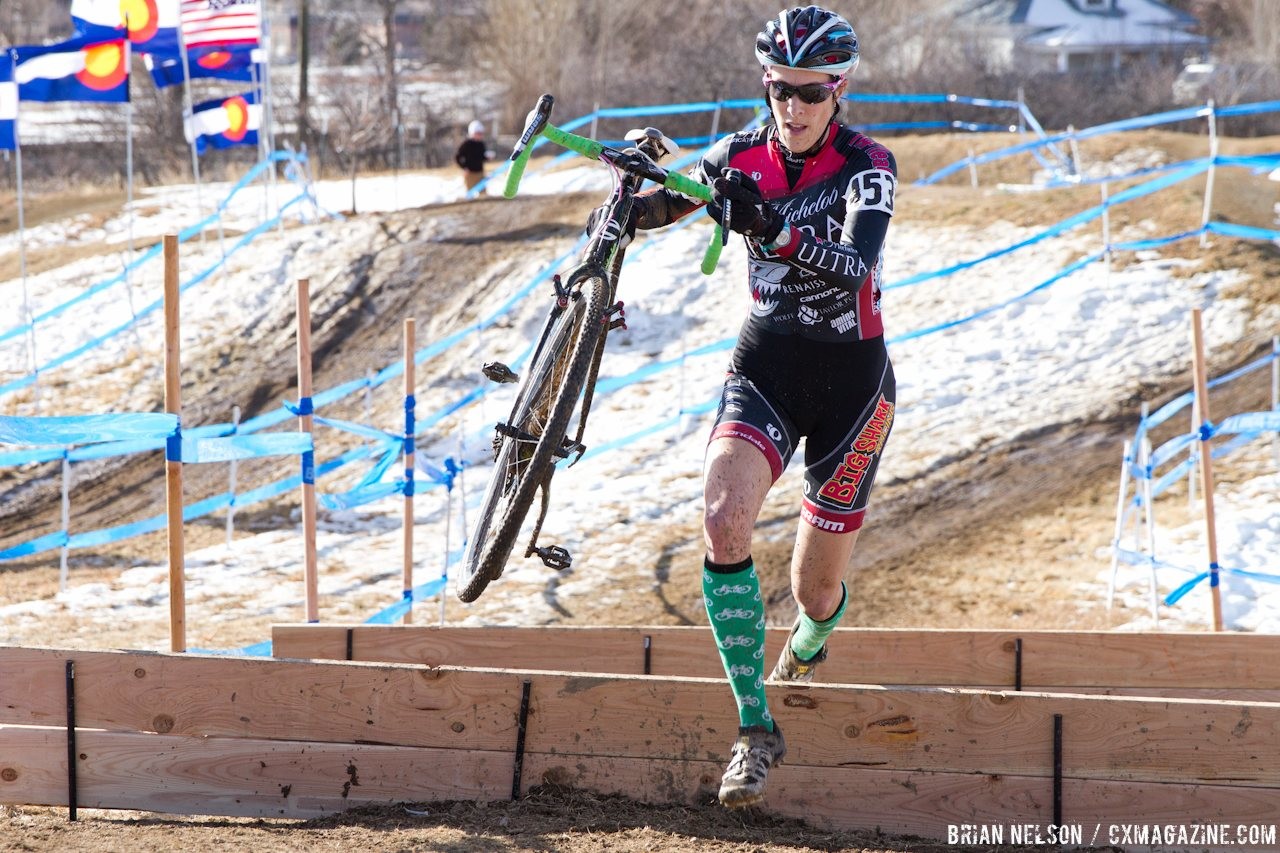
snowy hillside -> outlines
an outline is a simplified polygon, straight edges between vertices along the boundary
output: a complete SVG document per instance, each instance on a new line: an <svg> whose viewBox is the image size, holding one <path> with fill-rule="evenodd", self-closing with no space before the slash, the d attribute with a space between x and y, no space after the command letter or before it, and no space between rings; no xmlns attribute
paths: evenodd
<svg viewBox="0 0 1280 853"><path fill-rule="evenodd" d="M1092 264L1022 299L1017 297L1101 244L1098 230L1087 226L985 263L973 274L893 288L894 283L1017 243L1042 229L1004 223L948 225L912 222L912 188L906 187L886 248L884 313L898 384L899 411L880 475L884 483L906 484L945 463L1057 425L1138 414L1122 405L1144 381L1174 385L1189 374L1189 310L1203 307L1209 347L1270 328L1280 333L1280 310L1239 297L1242 272L1199 268L1152 249L1124 267ZM628 330L611 338L601 381L651 374L597 398L587 444L619 442L557 475L544 540L560 542L578 555L573 570L559 577L532 561L515 561L475 606L460 605L449 587L442 612L449 622L535 624L563 619L576 601L616 607L621 622L635 589L653 584L651 564L671 523L696 524L701 504L700 467L707 426L728 355L724 347L684 358L700 348L730 341L747 309L744 251L731 243L714 277L703 277L696 267L710 230L702 216L693 225L640 236L629 253L619 295L627 304ZM342 267L346 253L378 231L377 212L454 201L460 188L452 175L406 174L359 181L355 217L339 220L308 209L309 222L264 232L234 254L225 269L184 298L184 348L198 354L231 330L290 301L292 281ZM187 554L193 647L239 648L248 642L232 623L301 620L301 540L296 529L284 529ZM132 647L167 647L166 567L142 564L111 580L72 583L58 595L0 605L0 643L47 642L50 623L74 625L83 638L125 622ZM400 600L400 500L388 498L365 507L321 513L321 620L361 621ZM1280 476L1264 439L1237 454L1250 473L1217 497L1219 563L1280 576ZM46 399L40 414L88 414L105 391L129 400L130 388L156 379L156 365L136 354L159 351L162 312L152 311L133 333L120 335L48 380L57 390L56 405ZM460 492L472 506L483 491L490 424L505 413L507 387L443 422L447 431L418 451L432 460L454 457L468 462L449 523L449 549L461 548ZM124 290L38 327L37 353L64 352L127 320L159 293L159 268L155 265ZM1224 582L1229 627L1260 631L1280 631L1280 586L1230 573ZM448 358L453 363L518 356L538 321L541 299L524 299L500 328L466 338ZM129 231L123 216L98 223L75 217L29 230L27 246L67 251L104 242L122 253ZM28 277L26 287L36 315L102 278L104 256L91 255ZM440 574L446 539L445 490L421 490L417 502L418 584ZM133 234L153 237L196 218L191 187L142 194L135 206ZM1166 562L1204 568L1203 523L1158 529L1157 552ZM579 167L527 178L522 195L608 186L604 170ZM1081 612L1105 607L1112 556L1100 551L1077 579ZM1175 606L1160 608L1162 629L1204 628L1209 615L1206 583ZM252 186L229 211L222 227L237 236L275 202L264 188ZM1118 582L1137 629L1146 627L1147 569L1121 566ZM548 258L528 258L477 309L484 316L521 289ZM183 275L211 266L222 250L212 235L183 246ZM321 210L351 209L351 184L341 180L316 187ZM29 342L23 336L0 343L4 364L27 365ZM0 413L32 415L30 394L0 400ZM419 390L419 420L453 400ZM22 283L0 281L0 305L21 305ZM418 624L441 618L439 598L418 604ZM777 488L798 494L799 465L792 465ZM364 470L319 485L321 491L340 491ZM1187 578L1167 571L1160 578L1163 594ZM14 253L16 234L0 236L0 253ZM226 188L204 187L205 198L219 198ZM954 328L916 334L954 320Z"/></svg>

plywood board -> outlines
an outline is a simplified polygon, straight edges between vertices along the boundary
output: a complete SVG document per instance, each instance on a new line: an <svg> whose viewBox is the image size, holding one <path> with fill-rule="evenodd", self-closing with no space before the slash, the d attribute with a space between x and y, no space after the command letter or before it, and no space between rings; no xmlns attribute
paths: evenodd
<svg viewBox="0 0 1280 853"><path fill-rule="evenodd" d="M1220 691L1245 688L1269 699L1280 698L1280 638L1257 634L851 629L838 629L829 640L830 656L817 676L825 683L878 684L1011 688L1016 686L1021 658L1021 689L1057 692L1086 688L1161 688ZM348 635L352 660L463 666L546 669L635 674L645 673L646 647L650 674L719 678L723 674L719 657L708 628L678 627L563 628L300 625L278 625L273 627L273 654L280 658L348 659ZM768 629L765 659L775 660L788 629Z"/></svg>
<svg viewBox="0 0 1280 853"><path fill-rule="evenodd" d="M427 803L448 800L496 800L511 797L514 754L480 751L195 737L119 732L79 731L77 767L79 807L138 809L180 814L313 818L368 804ZM868 829L946 839L949 825L982 824L1010 833L1019 826L1044 833L1054 817L1052 781L1045 778L953 772L898 771L853 766L817 767L784 763L773 770L764 809L831 829ZM1063 824L1080 830L1084 843L1108 843L1111 823L1270 823L1275 817L1276 790L1234 786L1114 782L1070 778L1063 783ZM522 794L535 785L550 784L658 803L682 803L712 808L722 765L703 759L558 756L529 751L524 757ZM57 806L67 803L65 730L0 725L0 803Z"/></svg>
<svg viewBox="0 0 1280 853"><path fill-rule="evenodd" d="M270 660L132 653L0 648L0 722L18 725L58 725L65 719L65 662L75 660L77 720L82 727L171 734L500 751L514 748L523 684L529 681L528 750L563 756L652 758L725 761L738 721L724 680L376 664ZM1054 715L1064 718L1063 773L1069 777L1122 781L1191 782L1280 787L1274 744L1280 741L1280 705L1197 702L1183 700L977 691L960 689L839 685L806 687L770 685L769 701L787 736L793 765L1039 776L1051 775Z"/></svg>

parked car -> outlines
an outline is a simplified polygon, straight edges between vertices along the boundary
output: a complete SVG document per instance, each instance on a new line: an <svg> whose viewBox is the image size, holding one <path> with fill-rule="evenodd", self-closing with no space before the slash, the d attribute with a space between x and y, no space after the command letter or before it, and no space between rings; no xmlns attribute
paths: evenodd
<svg viewBox="0 0 1280 853"><path fill-rule="evenodd" d="M1211 99L1223 104L1229 104L1253 101L1272 100L1280 96L1280 68L1272 64L1239 62L1232 63L1210 61L1186 64L1172 83L1172 95L1177 102L1185 104L1204 103Z"/></svg>

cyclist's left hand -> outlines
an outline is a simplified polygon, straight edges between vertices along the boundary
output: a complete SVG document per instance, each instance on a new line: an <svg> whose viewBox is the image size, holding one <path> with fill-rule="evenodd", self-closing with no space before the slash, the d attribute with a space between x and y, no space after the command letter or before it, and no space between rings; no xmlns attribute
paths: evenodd
<svg viewBox="0 0 1280 853"><path fill-rule="evenodd" d="M736 168L727 168L712 183L712 199L707 205L708 213L724 228L753 238L762 243L773 243L786 224L785 218L776 212L763 197L755 180Z"/></svg>

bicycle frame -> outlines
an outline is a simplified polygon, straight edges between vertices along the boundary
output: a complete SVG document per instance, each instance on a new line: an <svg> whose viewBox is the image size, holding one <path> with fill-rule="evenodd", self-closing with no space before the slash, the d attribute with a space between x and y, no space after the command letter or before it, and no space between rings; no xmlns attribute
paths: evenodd
<svg viewBox="0 0 1280 853"><path fill-rule="evenodd" d="M711 190L696 181L661 168L656 161L666 152L665 137L652 128L641 132L635 148L618 150L556 128L548 122L553 98L544 94L530 117L513 156L505 194L513 197L536 137L540 135L612 167L615 178L613 191L576 262L564 278L554 276L555 300L548 312L528 369L522 379L502 363L486 363L483 373L496 382L521 382L507 420L496 425L494 442L495 466L468 545L457 594L464 601L472 601L502 572L516 545L535 496L541 494L541 507L523 556L538 555L546 566L567 569L572 558L563 547L537 545L549 505L550 481L560 459L572 466L586 450L582 442L608 333L625 325L622 302L615 302L619 275L625 251L622 241L636 193L648 179L696 198L709 200ZM704 273L712 271L723 242L718 230L702 264Z"/></svg>

